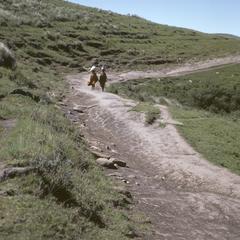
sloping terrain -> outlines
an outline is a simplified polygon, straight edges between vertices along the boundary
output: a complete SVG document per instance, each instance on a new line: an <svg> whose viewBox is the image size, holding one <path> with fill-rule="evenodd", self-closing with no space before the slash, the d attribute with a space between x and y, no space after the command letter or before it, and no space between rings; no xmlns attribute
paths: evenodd
<svg viewBox="0 0 240 240"><path fill-rule="evenodd" d="M110 174L120 180L124 179L129 189L133 192L137 208L145 212L153 224L154 228L152 235L148 239L167 239L171 240L180 239L188 240L199 239L217 240L222 239L238 239L240 235L239 229L240 213L239 208L240 200L239 189L240 177L223 168L215 166L208 162L189 145L179 134L175 126L182 123L174 121L168 111L167 107L159 104L154 106L160 108L160 122L156 121L153 125L146 124L143 114L132 110L139 106L138 101L126 99L109 93L102 93L99 88L93 92L87 85L88 74L80 74L67 77L74 89L67 99L66 104L74 105L78 109L83 111L80 115L76 113L76 117L86 138L98 149L116 158L125 160L130 168L126 169L119 169ZM127 81L128 74L121 78L117 74L113 74L109 80L115 82L120 79ZM175 73L182 74L180 69L175 69ZM129 77L133 77L130 72ZM110 146L107 150L106 145Z"/></svg>
<svg viewBox="0 0 240 240"><path fill-rule="evenodd" d="M30 239L126 239L138 236L135 230L135 222L142 224L144 217L133 216L131 211L125 212L131 200L125 191L119 193L113 190L113 182L106 178L101 170L96 166L95 158L88 150L78 122L70 121L76 112L64 105L63 100L72 91L63 76L68 72L80 72L93 63L103 63L114 69L134 69L141 70L154 68L163 69L181 63L191 64L195 61L227 56L236 56L240 51L240 41L224 36L210 35L190 30L156 24L134 16L124 16L101 10L85 7L59 0L22 0L0 0L0 39L15 55L13 67L0 66L0 210L0 238L5 240ZM235 225L238 221L234 219L233 232L236 236ZM0 47L0 63L2 64L2 52Z"/></svg>
<svg viewBox="0 0 240 240"><path fill-rule="evenodd" d="M0 40L5 42L16 51L17 57L25 62L35 62L41 65L52 66L58 65L63 66L76 67L79 71L82 66L88 66L89 63L96 61L102 62L112 67L118 68L147 68L166 63L180 63L191 60L196 61L201 59L205 59L239 53L240 49L240 41L231 37L206 34L196 31L152 23L136 16L125 16L106 11L99 10L65 2L61 0L43 1L30 0L30 1L7 0L0 3L0 23L1 27Z"/></svg>
<svg viewBox="0 0 240 240"><path fill-rule="evenodd" d="M155 71L152 73L147 72L143 74L140 72L120 74L121 83L116 83L110 86L109 91L120 94L121 96L128 97L141 102L151 104L164 103L170 106L173 116L182 121L185 125L178 127L181 132L193 146L209 160L216 164L223 166L239 174L240 172L240 163L239 159L240 151L239 135L240 89L240 68L239 59L235 58L237 64L232 64L198 72L194 65L183 67L176 69L165 69L163 73ZM148 79L138 79L138 74L142 77L143 75L153 77ZM124 82L127 77L131 79L136 78L135 80ZM191 74L191 69L196 71ZM197 65L201 68L200 64Z"/></svg>

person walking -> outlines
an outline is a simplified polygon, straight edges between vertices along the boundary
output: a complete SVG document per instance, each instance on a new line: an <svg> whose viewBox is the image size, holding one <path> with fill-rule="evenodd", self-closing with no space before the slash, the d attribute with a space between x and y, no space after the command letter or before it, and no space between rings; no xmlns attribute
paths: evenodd
<svg viewBox="0 0 240 240"><path fill-rule="evenodd" d="M100 85L102 89L102 91L104 91L106 82L107 81L107 77L105 69L104 65L103 67L102 65L101 72L99 79Z"/></svg>
<svg viewBox="0 0 240 240"><path fill-rule="evenodd" d="M97 84L98 78L96 72L96 66L92 66L90 70L91 73L89 83L88 81L88 86L92 86L92 90L96 89L95 88L96 82Z"/></svg>

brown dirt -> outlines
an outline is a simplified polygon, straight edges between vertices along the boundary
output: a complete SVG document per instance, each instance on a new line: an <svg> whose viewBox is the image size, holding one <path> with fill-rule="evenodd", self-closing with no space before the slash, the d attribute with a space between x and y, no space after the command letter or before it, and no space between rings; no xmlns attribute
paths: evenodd
<svg viewBox="0 0 240 240"><path fill-rule="evenodd" d="M2 126L6 132L10 131L13 127L15 127L17 120L15 119L10 119L6 120L0 120L0 126Z"/></svg>
<svg viewBox="0 0 240 240"><path fill-rule="evenodd" d="M240 240L240 177L223 168L214 165L208 162L190 146L186 142L179 134L166 106L159 106L163 120L167 123L165 128L145 125L141 114L129 110L138 103L109 93L102 93L99 88L93 91L86 85L88 74L82 74L67 77L73 87L72 92L66 101L67 108L82 110L68 112L82 130L89 144L98 150L127 162L129 168L121 168L117 170L117 179L128 181L127 186L134 196L136 209L142 211L150 218L153 225L154 231L142 237L142 239L187 240ZM228 62L224 61L212 60L211 64L199 63L188 67L184 66L171 70L160 72L145 72L144 77L153 76L163 76L183 74L190 71L196 71L208 67L213 67ZM123 74L111 74L111 81L134 79L143 76L143 72L130 72ZM239 61L240 57L237 57L235 62Z"/></svg>
<svg viewBox="0 0 240 240"><path fill-rule="evenodd" d="M160 70L138 71L129 71L122 73L114 73L109 75L110 79L112 79L112 81L126 81L135 79L154 78L164 77L168 76L172 76L187 75L185 74L196 72L208 70L211 68L216 68L216 69L224 65L240 63L240 55L235 55L237 56L230 56L222 58L212 59L205 61L191 63L191 62L184 64L184 65L172 67L172 66L161 68Z"/></svg>

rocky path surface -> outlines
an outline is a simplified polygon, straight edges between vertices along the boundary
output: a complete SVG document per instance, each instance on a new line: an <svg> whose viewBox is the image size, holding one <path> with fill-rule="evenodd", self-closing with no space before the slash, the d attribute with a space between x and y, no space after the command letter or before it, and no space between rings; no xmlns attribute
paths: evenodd
<svg viewBox="0 0 240 240"><path fill-rule="evenodd" d="M87 87L88 74L80 74L67 77L72 86L72 93L67 99L65 104L72 110L69 112L76 123L82 130L92 149L96 150L105 154L127 162L128 168L121 168L111 171L110 175L124 181L134 197L137 209L143 211L151 220L154 230L151 234L142 237L142 239L173 240L240 240L240 177L220 167L215 166L208 162L199 154L193 150L179 134L169 113L165 106L160 106L162 121L166 121L166 127L161 129L158 125L146 126L140 113L130 111L137 103L109 93L103 93L98 89L93 91ZM111 75L111 81L126 80L136 78L143 74L138 72ZM181 68L158 73L162 76L181 74L198 69L179 67ZM156 73L150 73L151 77Z"/></svg>

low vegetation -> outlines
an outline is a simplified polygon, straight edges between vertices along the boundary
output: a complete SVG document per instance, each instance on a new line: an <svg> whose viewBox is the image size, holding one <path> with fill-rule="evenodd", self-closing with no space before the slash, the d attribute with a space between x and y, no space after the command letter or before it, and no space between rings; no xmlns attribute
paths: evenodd
<svg viewBox="0 0 240 240"><path fill-rule="evenodd" d="M159 108L152 105L153 104L146 103L142 103L142 102L140 103L131 109L131 111L133 111L140 112L145 114L145 122L148 124L152 124L159 118L160 114L160 110Z"/></svg>
<svg viewBox="0 0 240 240"><path fill-rule="evenodd" d="M60 0L47 1L27 0L20 1L16 0L7 0L0 3L0 24L1 28L0 39L16 52L17 58L29 63L36 62L43 66L59 67L64 68L74 68L79 71L93 63L104 63L110 67L115 68L152 68L164 64L171 64L180 63L188 61L194 61L233 54L238 54L240 51L240 40L226 35L223 36L207 34L191 30L164 25L156 24L136 16L126 16L113 13L109 11L85 7Z"/></svg>
<svg viewBox="0 0 240 240"><path fill-rule="evenodd" d="M87 151L80 132L76 129L56 104L66 96L67 84L64 80L63 73L78 71L82 71L91 64L103 63L114 69L137 68L151 68L164 64L173 64L240 53L240 39L225 36L211 35L185 29L156 24L135 16L125 16L102 10L85 7L59 0L21 0L5 0L0 2L0 42L4 43L14 54L6 62L2 61L3 51L0 52L0 173L3 168L27 168L32 169L27 174L13 178L1 178L0 195L0 239L9 240L22 239L57 239L127 239L134 236L134 227L130 218L126 214L126 204L130 200L112 190L112 184L95 164L93 156ZM237 113L238 95L233 92L237 89L229 88L229 94L235 94L230 108L220 107L214 100L210 110L218 112L223 111ZM144 101L156 102L151 96L158 97L158 93L149 96L150 83L145 85L143 92L135 92L133 97ZM146 121L151 124L159 114L150 104L147 108ZM129 83L127 90L123 87L125 93L130 95L141 85L137 83ZM223 97L224 104L229 101ZM236 148L235 156L240 152ZM117 88L120 94L122 89Z"/></svg>
<svg viewBox="0 0 240 240"><path fill-rule="evenodd" d="M229 169L235 173L240 174L240 145L239 141L240 137L240 119L230 114L229 116L225 115L221 115L208 112L202 110L198 110L190 108L180 108L172 107L171 111L174 117L175 118L183 123L185 125L179 127L180 132L187 140L197 151L201 153L210 161L216 164Z"/></svg>
<svg viewBox="0 0 240 240"><path fill-rule="evenodd" d="M228 168L240 175L240 163L239 159L240 153L240 147L239 143L240 135L239 127L240 119L240 65L236 64L215 69L204 72L191 74L186 76L157 79L150 79L129 81L124 83L111 85L108 90L114 93L140 101L141 105L148 103L152 104L157 103L165 104L170 103L170 109L174 117L185 125L179 126L179 130L184 136L194 147L198 151L204 155L209 160L215 163Z"/></svg>
<svg viewBox="0 0 240 240"><path fill-rule="evenodd" d="M61 99L65 95L63 91L65 84L61 76L43 67L39 67L39 71L34 72L35 65L30 67L20 64L16 70L1 68L1 81L0 122L1 142L0 151L1 167L9 168L14 167L22 168L31 167L32 171L21 177L6 179L1 183L0 192L0 209L1 213L0 228L0 239L7 239L76 239L80 237L84 239L104 238L111 239L127 239L133 228L125 213L127 207L125 197L111 190L112 184L95 164L94 158L86 149L80 133L55 105L56 101ZM10 122L14 123L10 128L5 126Z"/></svg>
<svg viewBox="0 0 240 240"><path fill-rule="evenodd" d="M7 13L9 18L1 19L1 30L0 37L15 54L17 65L13 68L1 63L5 68L0 66L0 172L1 176L0 195L0 209L1 213L0 226L0 238L8 240L19 239L125 239L134 236L134 225L126 211L131 200L113 190L113 183L105 177L102 171L96 166L94 157L88 152L80 133L65 116L56 104L64 97L68 88L67 84L60 73L60 68L67 72L67 67L76 67L70 58L64 56L64 45L58 45L59 49L52 51L48 49L41 50L46 41L42 37L43 29L39 26L33 24L34 18L29 17L29 22L21 22L16 25L14 21L23 19L23 14L14 19L12 7L30 14L29 5L39 7L40 1L25 1L25 5L12 1L5 1L1 6L1 10ZM23 175L7 177L3 175L3 169L12 169L14 168L23 169L27 168L32 169ZM1 51L1 60L6 57ZM67 49L66 55L70 54L71 50ZM26 36L30 40L23 39L22 35ZM81 43L76 48L81 49ZM16 60L12 56L14 64Z"/></svg>

